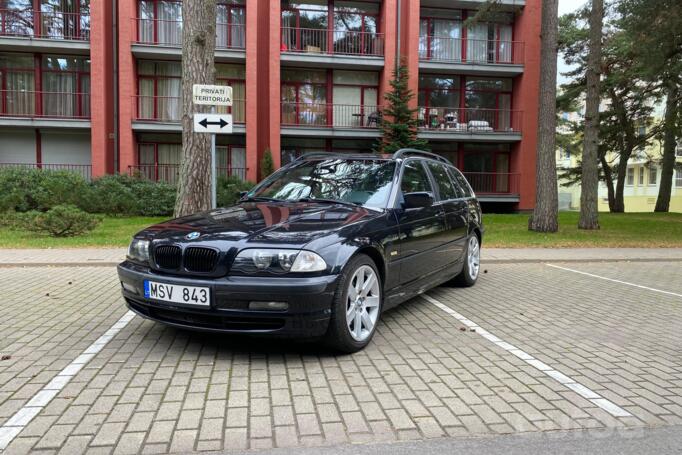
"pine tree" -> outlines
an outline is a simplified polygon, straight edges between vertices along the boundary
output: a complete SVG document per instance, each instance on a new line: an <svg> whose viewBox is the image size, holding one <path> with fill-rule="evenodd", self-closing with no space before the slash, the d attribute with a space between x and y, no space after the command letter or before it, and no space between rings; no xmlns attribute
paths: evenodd
<svg viewBox="0 0 682 455"><path fill-rule="evenodd" d="M261 159L260 166L260 176L261 180L264 179L274 172L274 164L272 154L270 148L266 148L264 152L263 158Z"/></svg>
<svg viewBox="0 0 682 455"><path fill-rule="evenodd" d="M424 150L428 150L428 142L417 137L418 122L417 117L417 109L409 108L409 101L414 98L414 93L408 87L409 74L405 64L403 62L393 71L393 77L390 83L392 89L383 95L388 104L383 109L383 118L381 124L382 135L374 149L381 153L392 153L402 148L414 148Z"/></svg>

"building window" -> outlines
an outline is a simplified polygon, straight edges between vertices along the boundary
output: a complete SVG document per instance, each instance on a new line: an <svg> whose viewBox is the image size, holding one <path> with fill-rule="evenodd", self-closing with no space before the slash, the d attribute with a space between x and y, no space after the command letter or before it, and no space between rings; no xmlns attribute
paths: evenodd
<svg viewBox="0 0 682 455"><path fill-rule="evenodd" d="M480 122L480 128L483 130L490 128L495 131L506 131L512 128L511 110L512 100L512 80L508 78L500 78L466 77L465 92L466 121L469 122L473 121Z"/></svg>
<svg viewBox="0 0 682 455"><path fill-rule="evenodd" d="M678 187L682 187L682 169L676 169L675 182L675 186Z"/></svg>
<svg viewBox="0 0 682 455"><path fill-rule="evenodd" d="M634 167L629 167L627 168L626 181L626 185L631 186L635 185L634 184L634 171L635 173Z"/></svg>
<svg viewBox="0 0 682 455"><path fill-rule="evenodd" d="M30 0L13 0L0 3L0 35L21 36L32 36L44 38L75 40L88 40L90 28L89 0L41 0L37 2ZM33 10L37 3L38 11Z"/></svg>
<svg viewBox="0 0 682 455"><path fill-rule="evenodd" d="M216 64L216 85L222 85L231 86L233 101L231 107L226 107L220 106L215 110L219 113L232 113L233 119L233 123L245 123L245 107L246 91L245 86L245 66L236 64Z"/></svg>
<svg viewBox="0 0 682 455"><path fill-rule="evenodd" d="M441 127L445 128L457 128L460 122L460 107L461 95L460 78L456 76L424 75L420 75L419 79L418 102L419 107L418 118L420 127L437 128Z"/></svg>
<svg viewBox="0 0 682 455"><path fill-rule="evenodd" d="M643 186L644 185L645 169L643 166L639 168L639 179L638 184L639 186Z"/></svg>
<svg viewBox="0 0 682 455"><path fill-rule="evenodd" d="M0 112L7 115L28 116L36 115L35 69L35 61L33 55L27 54L8 54L0 54L0 88L2 91L2 102Z"/></svg>
<svg viewBox="0 0 682 455"><path fill-rule="evenodd" d="M468 27L466 31L466 38L463 37L463 13L470 17L476 14L475 10L464 13L458 10L424 8L421 11L419 53L420 58L430 60L461 61L479 63L512 63L513 59L512 42L513 33L512 29L513 15L505 13L491 14L488 22L479 22Z"/></svg>
<svg viewBox="0 0 682 455"><path fill-rule="evenodd" d="M657 183L657 168L654 164L649 167L649 179L648 181L649 185L656 185Z"/></svg>
<svg viewBox="0 0 682 455"><path fill-rule="evenodd" d="M138 70L138 118L143 119L178 121L181 117L181 107L182 71L180 62L165 62L139 61L137 66Z"/></svg>
<svg viewBox="0 0 682 455"><path fill-rule="evenodd" d="M232 48L245 49L245 28L246 10L243 2L231 1L219 1L217 5L216 40L216 48Z"/></svg>
<svg viewBox="0 0 682 455"><path fill-rule="evenodd" d="M138 12L139 16L138 27L138 41L146 43L173 45L182 45L182 3L178 0L141 0L138 5Z"/></svg>
<svg viewBox="0 0 682 455"><path fill-rule="evenodd" d="M377 34L379 26L379 3L337 2L322 0L310 0L300 3L282 2L281 24L282 28L282 51L320 52L331 52L339 54L383 55L383 42ZM331 40L332 46L328 46ZM330 19L330 10L332 15Z"/></svg>
<svg viewBox="0 0 682 455"><path fill-rule="evenodd" d="M379 78L378 73L365 71L334 71L298 69L293 70L282 70L282 82L281 95L282 99L281 114L282 124L289 125L316 126L358 127L377 126L378 86ZM336 103L328 103L329 94Z"/></svg>
<svg viewBox="0 0 682 455"><path fill-rule="evenodd" d="M54 56L46 55L39 59L31 54L8 54L0 54L0 113L7 115L24 116L36 116L74 118L86 118L90 116L90 60L82 57ZM36 91L35 87L42 87L42 91Z"/></svg>
<svg viewBox="0 0 682 455"><path fill-rule="evenodd" d="M422 17L420 21L419 56L422 59L426 59L456 61L462 61L462 13L458 10L453 10L423 9L421 13Z"/></svg>
<svg viewBox="0 0 682 455"><path fill-rule="evenodd" d="M43 91L42 102L43 114L47 116L62 117L90 117L90 63L89 59L78 57L68 57L44 56L42 60L42 87Z"/></svg>

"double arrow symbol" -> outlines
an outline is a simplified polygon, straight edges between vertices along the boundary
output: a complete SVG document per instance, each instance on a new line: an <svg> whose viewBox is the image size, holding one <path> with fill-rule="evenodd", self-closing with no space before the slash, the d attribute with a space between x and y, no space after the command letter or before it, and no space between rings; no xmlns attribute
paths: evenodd
<svg viewBox="0 0 682 455"><path fill-rule="evenodd" d="M228 125L228 122L221 118L220 119L220 120L216 122L209 122L208 119L204 119L199 122L199 124L205 128L207 128L209 124L210 125L219 125L221 129L222 128Z"/></svg>

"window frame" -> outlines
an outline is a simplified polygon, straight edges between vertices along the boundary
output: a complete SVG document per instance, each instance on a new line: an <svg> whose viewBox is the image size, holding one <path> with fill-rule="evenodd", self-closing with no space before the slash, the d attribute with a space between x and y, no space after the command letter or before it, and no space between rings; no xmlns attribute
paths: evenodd
<svg viewBox="0 0 682 455"><path fill-rule="evenodd" d="M451 177L448 171L449 166L444 163L438 161L432 160L425 160L426 167L431 177L433 183L437 191L436 192L437 195L436 202L444 203L446 202L455 201L463 198L463 193L459 191L459 185L454 185ZM454 197L450 198L444 199L441 193L441 187L431 167L432 166L439 166L444 170L444 175L448 180L453 187L454 193Z"/></svg>
<svg viewBox="0 0 682 455"><path fill-rule="evenodd" d="M404 160L400 168L400 173L399 178L397 181L397 194L395 198L395 202L393 204L393 208L403 208L402 205L404 202L404 194L402 188L402 183L406 167L413 162L417 163L421 166L432 189L428 192L433 196L435 202L436 195L433 181L429 171L425 165L425 160L417 157L412 157ZM389 206L390 204L390 198L389 200Z"/></svg>

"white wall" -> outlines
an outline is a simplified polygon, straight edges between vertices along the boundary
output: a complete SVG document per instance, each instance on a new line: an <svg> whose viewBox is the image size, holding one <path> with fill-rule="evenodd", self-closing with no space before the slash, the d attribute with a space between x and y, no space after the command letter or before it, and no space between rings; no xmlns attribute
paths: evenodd
<svg viewBox="0 0 682 455"><path fill-rule="evenodd" d="M35 131L31 130L22 130L0 129L0 163L36 163Z"/></svg>
<svg viewBox="0 0 682 455"><path fill-rule="evenodd" d="M90 136L89 132L42 132L42 162L45 164L80 164L87 165L91 164L91 153Z"/></svg>

